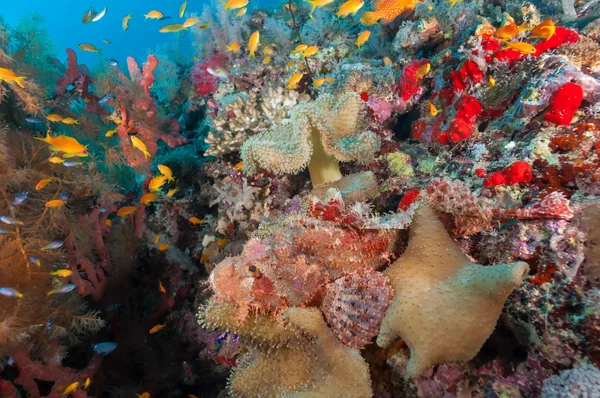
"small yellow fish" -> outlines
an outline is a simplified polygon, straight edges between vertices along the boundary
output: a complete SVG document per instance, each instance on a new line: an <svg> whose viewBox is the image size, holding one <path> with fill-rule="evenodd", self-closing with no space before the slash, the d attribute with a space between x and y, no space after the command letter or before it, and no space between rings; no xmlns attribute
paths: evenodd
<svg viewBox="0 0 600 398"><path fill-rule="evenodd" d="M117 212L117 216L123 217L129 215L133 214L137 211L138 207L136 206L127 206L120 208Z"/></svg>
<svg viewBox="0 0 600 398"><path fill-rule="evenodd" d="M126 16L125 16L122 21L122 28L125 32L127 30L129 26L129 22L132 17L132 15L130 14Z"/></svg>
<svg viewBox="0 0 600 398"><path fill-rule="evenodd" d="M437 108L432 102L428 101L427 100L429 107L429 112L431 116L435 116L441 111L437 109Z"/></svg>
<svg viewBox="0 0 600 398"><path fill-rule="evenodd" d="M243 161L238 162L234 167L234 170L238 171L242 169L243 165Z"/></svg>
<svg viewBox="0 0 600 398"><path fill-rule="evenodd" d="M339 10L336 14L336 16L344 18L351 14L354 15L364 6L364 1L362 0L348 0L340 6Z"/></svg>
<svg viewBox="0 0 600 398"><path fill-rule="evenodd" d="M523 31L530 30L526 26L526 22L518 26L514 22L510 22L496 30L495 36L503 40L508 40L513 38L517 36Z"/></svg>
<svg viewBox="0 0 600 398"><path fill-rule="evenodd" d="M57 164L62 164L64 161L65 160L61 158L56 156L53 156L48 159L50 163Z"/></svg>
<svg viewBox="0 0 600 398"><path fill-rule="evenodd" d="M236 17L240 17L244 16L247 12L247 8L243 7L245 8L241 8L236 14Z"/></svg>
<svg viewBox="0 0 600 398"><path fill-rule="evenodd" d="M178 190L177 188L172 188L174 189L170 189L167 193L167 196L170 197L174 196L175 194Z"/></svg>
<svg viewBox="0 0 600 398"><path fill-rule="evenodd" d="M161 164L160 164L157 166L161 174L166 177L168 181L174 181L174 179L172 176L172 171L168 166Z"/></svg>
<svg viewBox="0 0 600 398"><path fill-rule="evenodd" d="M234 42L227 46L226 47L226 51L228 52L232 52L236 53L240 51L240 45L238 42Z"/></svg>
<svg viewBox="0 0 600 398"><path fill-rule="evenodd" d="M187 28L191 27L199 23L200 23L200 19L196 17L192 17L194 18L188 18L183 24L184 27Z"/></svg>
<svg viewBox="0 0 600 398"><path fill-rule="evenodd" d="M158 198L158 195L154 193L148 192L150 193L145 193L140 199L140 203L146 205L148 205L153 202Z"/></svg>
<svg viewBox="0 0 600 398"><path fill-rule="evenodd" d="M253 58L255 57L255 53L259 45L260 39L260 33L256 30L251 36L248 44L249 56ZM234 0L229 0L232 1Z"/></svg>
<svg viewBox="0 0 600 398"><path fill-rule="evenodd" d="M79 385L79 382L73 382L62 390L61 394L63 395L61 396L67 396L69 395L77 389Z"/></svg>
<svg viewBox="0 0 600 398"><path fill-rule="evenodd" d="M80 123L76 120L70 117L68 117L63 119L60 121L64 124L71 125L75 124L79 124Z"/></svg>
<svg viewBox="0 0 600 398"><path fill-rule="evenodd" d="M299 44L292 52L292 53L297 54L304 52L308 47L308 45L304 44Z"/></svg>
<svg viewBox="0 0 600 398"><path fill-rule="evenodd" d="M45 138L41 138L35 137L36 140L42 141L50 145L50 149L54 151L63 152L69 155L76 156L88 156L89 153L86 147L82 145L74 138L62 135L60 136L52 137L49 132L48 132Z"/></svg>
<svg viewBox="0 0 600 398"><path fill-rule="evenodd" d="M103 39L103 42L106 44L111 44L111 41L107 39Z"/></svg>
<svg viewBox="0 0 600 398"><path fill-rule="evenodd" d="M109 219L108 218L105 222L106 227L107 226L111 226L112 225L112 221Z"/></svg>
<svg viewBox="0 0 600 398"><path fill-rule="evenodd" d="M306 2L310 4L311 6L311 10L308 16L312 19L314 19L313 14L317 7L318 8L323 7L333 2L335 0L303 0Z"/></svg>
<svg viewBox="0 0 600 398"><path fill-rule="evenodd" d="M224 5L226 10L227 9L237 9L245 7L249 2L249 0L228 0Z"/></svg>
<svg viewBox="0 0 600 398"><path fill-rule="evenodd" d="M185 12L187 7L187 1L185 1L180 8L179 13L179 17L182 18L183 18Z"/></svg>
<svg viewBox="0 0 600 398"><path fill-rule="evenodd" d="M58 208L63 206L66 202L60 199L54 199L56 200L51 200L47 202L46 202L45 206L48 208Z"/></svg>
<svg viewBox="0 0 600 398"><path fill-rule="evenodd" d="M148 158L152 156L150 154L147 150L147 148L144 142L136 136L130 136L130 137L133 147L137 149L143 153L145 157L146 158Z"/></svg>
<svg viewBox="0 0 600 398"><path fill-rule="evenodd" d="M450 3L450 5L449 9L450 9L457 3L462 3L463 0L444 0L449 3Z"/></svg>
<svg viewBox="0 0 600 398"><path fill-rule="evenodd" d="M262 64L265 65L269 64L272 60L273 59L269 56L267 56L263 58Z"/></svg>
<svg viewBox="0 0 600 398"><path fill-rule="evenodd" d="M105 137L111 137L115 135L117 131L116 127L115 129L109 130L105 133Z"/></svg>
<svg viewBox="0 0 600 398"><path fill-rule="evenodd" d="M424 78L429 72L431 68L431 64L429 63L427 63L418 68L417 72L415 74L415 78L416 80L420 80Z"/></svg>
<svg viewBox="0 0 600 398"><path fill-rule="evenodd" d="M313 45L308 47L303 51L303 57L309 57L316 54L318 52L319 48L318 46Z"/></svg>
<svg viewBox="0 0 600 398"><path fill-rule="evenodd" d="M136 397L141 398L151 398L150 393L146 392L141 393L143 394L136 394Z"/></svg>
<svg viewBox="0 0 600 398"><path fill-rule="evenodd" d="M548 39L552 37L556 31L556 27L552 20L546 20L533 28L530 37L531 38Z"/></svg>
<svg viewBox="0 0 600 398"><path fill-rule="evenodd" d="M304 75L303 73L295 73L289 80L287 86L288 89L296 89L298 86L298 84Z"/></svg>
<svg viewBox="0 0 600 398"><path fill-rule="evenodd" d="M200 23L202 24L198 25L198 28L202 30L208 29L210 26L209 24L205 23Z"/></svg>
<svg viewBox="0 0 600 398"><path fill-rule="evenodd" d="M159 191L162 186L167 183L168 177L161 175L160 176L156 176L150 181L149 185L149 189L152 193L153 192Z"/></svg>
<svg viewBox="0 0 600 398"><path fill-rule="evenodd" d="M313 87L317 88L324 84L326 82L332 82L334 78L328 77L324 78L319 78L314 80L313 83Z"/></svg>
<svg viewBox="0 0 600 398"><path fill-rule="evenodd" d="M161 27L159 30L160 33L174 33L179 32L188 28L181 24L171 24Z"/></svg>
<svg viewBox="0 0 600 398"><path fill-rule="evenodd" d="M490 76L489 79L489 83L490 87L494 87L496 83L496 79L495 81L494 77Z"/></svg>
<svg viewBox="0 0 600 398"><path fill-rule="evenodd" d="M26 79L26 77L24 76L18 76L12 71L8 69L4 68L0 68L0 81L4 81L8 83L16 83L19 87L24 88L22 81Z"/></svg>
<svg viewBox="0 0 600 398"><path fill-rule="evenodd" d="M152 239L153 244L157 245L159 243L160 239L160 234L157 234L153 239L153 241Z"/></svg>
<svg viewBox="0 0 600 398"><path fill-rule="evenodd" d="M164 14L163 13L156 10L152 10L147 14L143 14L145 18L145 20L150 19L160 20L160 19L164 18Z"/></svg>
<svg viewBox="0 0 600 398"><path fill-rule="evenodd" d="M86 391L88 389L91 383L91 380L88 376L85 381L83 385L83 387Z"/></svg>
<svg viewBox="0 0 600 398"><path fill-rule="evenodd" d="M263 53L265 56L269 56L274 54L275 52L275 50L271 47L268 46L263 49Z"/></svg>
<svg viewBox="0 0 600 398"><path fill-rule="evenodd" d="M196 217L191 217L190 219L189 217L189 222L190 222L195 225L201 224L204 223L204 220L202 220Z"/></svg>
<svg viewBox="0 0 600 398"><path fill-rule="evenodd" d="M78 48L84 51L90 52L94 52L100 54L100 50L95 47L94 45L88 43L84 43L79 45L78 44Z"/></svg>
<svg viewBox="0 0 600 398"><path fill-rule="evenodd" d="M162 283L163 282L159 281L159 291L162 293L167 293L166 289Z"/></svg>
<svg viewBox="0 0 600 398"><path fill-rule="evenodd" d="M522 42L517 42L513 43L507 43L507 47L504 47L503 50L510 49L520 52L522 54L534 54L538 51L537 50L534 46L528 43Z"/></svg>
<svg viewBox="0 0 600 398"><path fill-rule="evenodd" d="M35 188L36 190L40 190L44 188L49 183L55 179L53 178L46 178L48 179L43 179L38 182Z"/></svg>
<svg viewBox="0 0 600 398"><path fill-rule="evenodd" d="M218 239L216 242L216 244L218 247L222 247L226 245L228 241L226 238L221 238L223 239Z"/></svg>
<svg viewBox="0 0 600 398"><path fill-rule="evenodd" d="M372 33L368 30L361 32L357 39L356 44L359 50L360 50L361 46L368 40L369 40L371 34Z"/></svg>
<svg viewBox="0 0 600 398"><path fill-rule="evenodd" d="M159 244L158 246L158 250L160 251L164 251L171 247L169 244L162 243L164 244Z"/></svg>
<svg viewBox="0 0 600 398"><path fill-rule="evenodd" d="M62 122L63 119L62 116L61 116L57 114L51 114L47 116L46 115L46 119L54 123L58 122Z"/></svg>
<svg viewBox="0 0 600 398"><path fill-rule="evenodd" d="M70 276L74 274L73 273L71 270L66 269L62 269L56 271L50 272L50 275L61 277L65 277L65 278Z"/></svg>
<svg viewBox="0 0 600 398"><path fill-rule="evenodd" d="M149 333L152 334L154 334L158 332L163 329L166 325L166 323L164 324L160 324L156 325L150 329Z"/></svg>

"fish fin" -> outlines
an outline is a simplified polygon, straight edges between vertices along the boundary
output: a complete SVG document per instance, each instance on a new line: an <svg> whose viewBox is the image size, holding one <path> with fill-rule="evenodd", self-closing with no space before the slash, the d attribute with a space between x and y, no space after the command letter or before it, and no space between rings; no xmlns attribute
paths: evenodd
<svg viewBox="0 0 600 398"><path fill-rule="evenodd" d="M146 150L144 151L143 151L145 158L147 158L151 157L151 154Z"/></svg>
<svg viewBox="0 0 600 398"><path fill-rule="evenodd" d="M350 347L361 349L372 341L370 340L377 335L387 309L392 299L393 291L388 278L382 273L369 269L361 269L349 273L326 285L325 292L321 309L326 320L332 330L341 342Z"/></svg>
<svg viewBox="0 0 600 398"><path fill-rule="evenodd" d="M28 78L24 76L18 76L20 77L15 77L14 80L17 84L19 87L24 88L22 81Z"/></svg>
<svg viewBox="0 0 600 398"><path fill-rule="evenodd" d="M47 134L45 138L34 137L34 139L42 141L48 143L50 143L52 138L49 132L47 132Z"/></svg>

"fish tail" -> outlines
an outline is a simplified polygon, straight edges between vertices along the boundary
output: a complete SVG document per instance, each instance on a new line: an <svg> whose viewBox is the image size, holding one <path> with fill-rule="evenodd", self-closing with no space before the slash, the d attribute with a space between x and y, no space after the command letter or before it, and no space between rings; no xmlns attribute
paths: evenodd
<svg viewBox="0 0 600 398"><path fill-rule="evenodd" d="M146 20L150 17L146 14L143 14L145 18L145 21L148 21Z"/></svg>
<svg viewBox="0 0 600 398"><path fill-rule="evenodd" d="M143 151L145 158L147 158L151 157L151 154L146 150Z"/></svg>
<svg viewBox="0 0 600 398"><path fill-rule="evenodd" d="M22 88L24 88L23 81L24 80L28 78L24 76L18 76L20 77L15 77L14 80L17 85Z"/></svg>
<svg viewBox="0 0 600 398"><path fill-rule="evenodd" d="M45 138L34 137L34 139L42 141L49 144L51 143L52 138L49 132L47 132L47 134Z"/></svg>

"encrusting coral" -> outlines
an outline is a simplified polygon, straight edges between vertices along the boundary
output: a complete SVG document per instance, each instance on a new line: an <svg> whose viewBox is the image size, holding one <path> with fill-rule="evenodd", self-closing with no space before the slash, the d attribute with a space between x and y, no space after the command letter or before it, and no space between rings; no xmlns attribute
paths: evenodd
<svg viewBox="0 0 600 398"><path fill-rule="evenodd" d="M482 266L474 263L466 257L451 239L432 209L425 204L417 210L410 229L409 245L405 253L384 272L389 278L394 289L395 295L383 321L376 343L383 347L389 346L399 337L403 339L412 351L407 367L407 373L412 376L418 376L434 365L454 361L468 361L474 357L493 330L507 297L522 281L529 269L527 264L523 262L502 265Z"/></svg>
<svg viewBox="0 0 600 398"><path fill-rule="evenodd" d="M339 180L342 176L339 167L338 161L355 161L362 164L368 163L379 149L381 144L380 138L372 131L361 131L362 118L364 113L363 101L358 94L351 92L342 94L339 98L328 94L322 94L313 102L300 104L293 109L290 118L277 125L246 140L242 146L241 151L245 171L250 174L255 174L262 168L278 173L296 173L308 166L313 186L328 182Z"/></svg>
<svg viewBox="0 0 600 398"><path fill-rule="evenodd" d="M343 345L334 335L325 322L319 310L315 308L290 308L284 311L281 320L276 320L266 315L251 314L241 322L236 318L237 310L234 304L213 301L209 303L203 315L203 323L209 327L229 330L248 343L249 349L238 361L238 366L229 378L229 388L232 396L247 397L319 397L328 398L339 397L366 398L372 396L371 385L368 366L357 350Z"/></svg>

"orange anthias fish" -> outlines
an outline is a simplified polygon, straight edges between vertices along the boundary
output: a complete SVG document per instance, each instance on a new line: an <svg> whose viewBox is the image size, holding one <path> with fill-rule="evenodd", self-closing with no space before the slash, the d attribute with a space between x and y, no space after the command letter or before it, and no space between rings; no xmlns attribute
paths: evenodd
<svg viewBox="0 0 600 398"><path fill-rule="evenodd" d="M552 20L546 20L533 28L530 36L528 37L533 38L548 39L552 37L556 31L556 27Z"/></svg>
<svg viewBox="0 0 600 398"><path fill-rule="evenodd" d="M19 87L24 88L22 81L26 79L26 77L24 76L18 76L12 71L8 69L4 68L0 68L0 81L5 81L9 83L16 83Z"/></svg>
<svg viewBox="0 0 600 398"><path fill-rule="evenodd" d="M520 52L522 54L534 54L538 51L537 50L534 46L528 43L522 42L517 42L513 43L507 43L507 47L504 47L503 50L510 49Z"/></svg>
<svg viewBox="0 0 600 398"><path fill-rule="evenodd" d="M518 26L513 22L503 26L496 30L495 36L503 40L508 40L513 38L517 36L522 32L523 32L529 29L526 26L526 22Z"/></svg>
<svg viewBox="0 0 600 398"><path fill-rule="evenodd" d="M159 281L159 291L162 293L167 293L166 289L162 283L162 282Z"/></svg>
<svg viewBox="0 0 600 398"><path fill-rule="evenodd" d="M169 244L163 243L158 245L158 250L160 251L164 251L170 248L171 246Z"/></svg>
<svg viewBox="0 0 600 398"><path fill-rule="evenodd" d="M156 176L150 181L149 185L149 189L151 192L155 192L161 189L162 186L167 183L168 178L167 176L161 175L160 176Z"/></svg>
<svg viewBox="0 0 600 398"><path fill-rule="evenodd" d="M145 193L140 199L140 203L146 205L148 205L153 202L158 198L158 195L154 193L150 192L149 193Z"/></svg>
<svg viewBox="0 0 600 398"><path fill-rule="evenodd" d="M149 333L152 334L154 334L158 332L163 329L166 325L166 323L164 324L160 324L156 325L150 329Z"/></svg>
<svg viewBox="0 0 600 398"><path fill-rule="evenodd" d="M40 190L44 188L47 184L54 180L54 178L46 178L48 179L43 179L38 182L35 188L36 190Z"/></svg>
<svg viewBox="0 0 600 398"><path fill-rule="evenodd" d="M136 397L141 398L149 398L151 397L150 393L146 392L141 393L143 394L136 394Z"/></svg>
<svg viewBox="0 0 600 398"><path fill-rule="evenodd" d="M227 52L232 52L236 53L240 50L240 46L238 42L234 42L225 48Z"/></svg>
<svg viewBox="0 0 600 398"><path fill-rule="evenodd" d="M351 14L354 15L364 6L364 1L362 0L348 0L340 6L339 10L336 14L336 16L343 18L344 18Z"/></svg>
<svg viewBox="0 0 600 398"><path fill-rule="evenodd" d="M189 218L189 221L193 224L195 225L202 224L204 221L196 217L193 217Z"/></svg>
<svg viewBox="0 0 600 398"><path fill-rule="evenodd" d="M66 202L60 199L54 199L56 200L51 200L47 202L46 202L45 206L49 208L55 208L62 207Z"/></svg>
<svg viewBox="0 0 600 398"><path fill-rule="evenodd" d="M420 0L375 0L372 5L373 11L364 12L360 20L363 25L376 25L378 22L386 25L394 21L398 17L402 15L407 16L413 12L416 5Z"/></svg>
<svg viewBox="0 0 600 398"><path fill-rule="evenodd" d="M356 44L359 50L360 50L361 46L370 38L371 32L368 30L364 30L366 31L361 32L357 39L355 44Z"/></svg>
<svg viewBox="0 0 600 398"><path fill-rule="evenodd" d="M87 148L81 144L74 138L62 135L60 136L52 137L48 132L45 138L40 138L36 137L35 139L42 141L50 145L50 149L56 151L63 152L70 155L84 157L89 155Z"/></svg>
<svg viewBox="0 0 600 398"><path fill-rule="evenodd" d="M313 81L313 87L317 88L327 82L332 82L333 80L334 79L330 77L327 77L323 78L318 78Z"/></svg>
<svg viewBox="0 0 600 398"><path fill-rule="evenodd" d="M130 215L136 212L138 208L137 206L126 206L121 208L117 211L117 215L122 217L125 216Z"/></svg>
<svg viewBox="0 0 600 398"><path fill-rule="evenodd" d="M253 58L255 57L255 53L259 45L260 39L260 33L256 30L251 36L248 44L249 56Z"/></svg>
<svg viewBox="0 0 600 398"><path fill-rule="evenodd" d="M314 55L318 52L319 48L318 46L313 45L308 47L303 51L303 57L309 57Z"/></svg>
<svg viewBox="0 0 600 398"><path fill-rule="evenodd" d="M296 73L289 79L287 87L289 89L296 89L298 88L298 84L301 80L304 75L303 73Z"/></svg>
<svg viewBox="0 0 600 398"><path fill-rule="evenodd" d="M249 0L228 0L224 5L226 10L227 9L231 9L231 10L235 9L244 8L249 2Z"/></svg>

